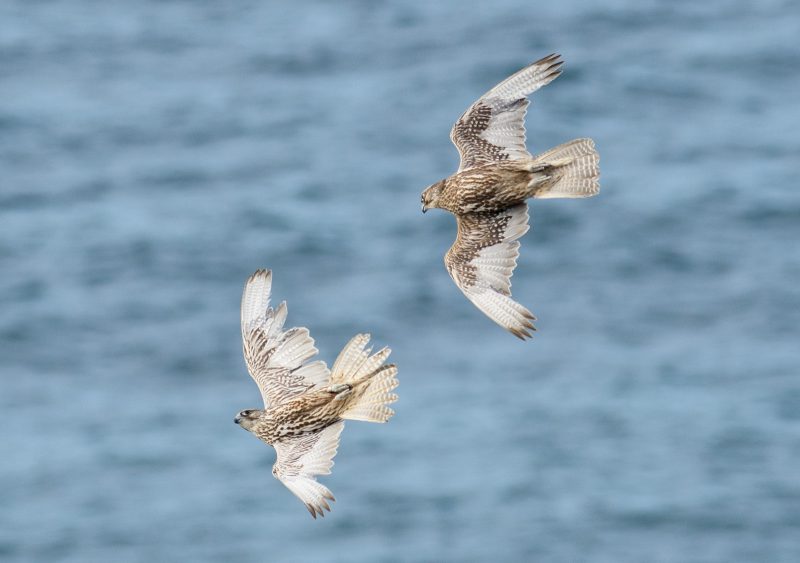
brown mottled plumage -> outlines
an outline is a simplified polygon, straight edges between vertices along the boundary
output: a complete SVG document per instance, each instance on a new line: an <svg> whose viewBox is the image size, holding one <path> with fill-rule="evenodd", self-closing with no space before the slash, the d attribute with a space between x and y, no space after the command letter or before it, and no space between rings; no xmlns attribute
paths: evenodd
<svg viewBox="0 0 800 563"><path fill-rule="evenodd" d="M451 129L451 138L462 158L457 173L428 187L422 194L422 210L441 208L455 214L458 224L457 239L445 256L445 264L454 282L477 307L494 321L521 339L531 336L535 317L528 309L511 299L510 282L519 252L519 238L528 231L527 198L583 198L599 193L599 157L591 139L577 139L533 157L526 149L524 120L528 104L526 97L560 75L561 58L554 54L533 63L498 84L468 108Z"/></svg>
<svg viewBox="0 0 800 563"><path fill-rule="evenodd" d="M307 328L282 329L287 313L285 301L275 309L269 307L271 288L271 271L258 269L247 281L242 298L241 321L244 354L248 370L260 389L266 408L243 410L236 416L235 422L275 448L277 455L272 474L302 500L313 517L324 514L334 497L326 487L316 481L315 475L330 474L345 419L378 422L386 422L395 413L387 406L398 399L391 391L398 386L396 365L384 363L391 351L386 347L374 354L366 347L370 339L368 334L358 334L344 347L330 372L323 361L306 362L318 353Z"/></svg>

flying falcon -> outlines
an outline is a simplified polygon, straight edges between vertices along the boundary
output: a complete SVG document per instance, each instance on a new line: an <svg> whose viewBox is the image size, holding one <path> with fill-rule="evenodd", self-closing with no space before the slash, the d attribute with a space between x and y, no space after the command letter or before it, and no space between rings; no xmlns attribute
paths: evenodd
<svg viewBox="0 0 800 563"><path fill-rule="evenodd" d="M390 392L398 386L396 365L384 364L391 351L385 347L374 354L366 347L370 339L368 334L357 334L342 350L331 370L321 361L307 362L318 353L307 328L282 328L288 312L284 301L275 309L269 307L272 280L271 271L261 269L251 275L245 285L241 307L241 322L244 355L249 372L261 391L265 408L242 410L233 421L275 448L277 456L272 472L291 492L301 499L313 517L324 516L324 510L331 511L328 502L335 500L329 489L315 480L316 475L329 475L345 420L358 420L383 423L395 413L387 405L397 400L397 395Z"/></svg>
<svg viewBox="0 0 800 563"><path fill-rule="evenodd" d="M537 319L528 309L511 299L510 281L519 253L519 238L529 230L527 198L581 198L595 196L599 191L599 158L591 138L576 139L533 157L526 149L524 120L529 101L525 98L560 75L562 62L559 55L552 54L529 65L498 84L469 107L452 128L450 137L460 154L460 166L455 174L428 187L421 195L422 211L432 208L444 209L456 215L458 227L457 237L444 259L449 274L468 299L493 321L523 340L535 330L532 322Z"/></svg>

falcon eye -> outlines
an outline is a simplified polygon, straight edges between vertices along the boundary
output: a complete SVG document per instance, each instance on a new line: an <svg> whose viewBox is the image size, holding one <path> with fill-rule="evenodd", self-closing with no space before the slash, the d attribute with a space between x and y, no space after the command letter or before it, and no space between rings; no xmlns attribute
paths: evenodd
<svg viewBox="0 0 800 563"><path fill-rule="evenodd" d="M245 410L240 413L241 416L245 417L249 416L252 412L251 410Z"/></svg>

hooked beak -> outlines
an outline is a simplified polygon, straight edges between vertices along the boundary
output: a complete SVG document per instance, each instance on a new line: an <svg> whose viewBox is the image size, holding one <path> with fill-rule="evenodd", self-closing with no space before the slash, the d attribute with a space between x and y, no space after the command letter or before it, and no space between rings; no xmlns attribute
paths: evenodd
<svg viewBox="0 0 800 563"><path fill-rule="evenodd" d="M241 420L241 418L237 416L237 417L234 418L234 423L236 424L240 424Z"/></svg>
<svg viewBox="0 0 800 563"><path fill-rule="evenodd" d="M428 209L426 205L426 204L423 203L421 207L422 213L426 213L427 209Z"/></svg>

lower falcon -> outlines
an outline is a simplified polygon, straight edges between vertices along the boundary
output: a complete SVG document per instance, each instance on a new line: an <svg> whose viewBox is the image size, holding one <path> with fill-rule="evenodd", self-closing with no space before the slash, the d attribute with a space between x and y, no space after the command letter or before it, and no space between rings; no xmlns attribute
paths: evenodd
<svg viewBox="0 0 800 563"><path fill-rule="evenodd" d="M343 349L331 370L321 361L307 362L318 353L307 328L282 329L288 311L284 301L275 310L269 307L272 277L270 270L258 270L248 279L244 289L241 308L241 322L244 355L249 372L258 385L265 405L263 409L250 409L239 412L233 421L276 449L277 457L271 473L304 502L313 517L324 516L324 510L330 511L329 501L335 500L330 490L315 480L316 475L329 475L345 420L358 420L384 423L395 413L387 406L398 399L391 391L398 386L396 365L384 363L390 354L390 348L383 348L374 354L366 347L370 339L368 334L357 334Z"/></svg>

